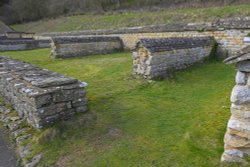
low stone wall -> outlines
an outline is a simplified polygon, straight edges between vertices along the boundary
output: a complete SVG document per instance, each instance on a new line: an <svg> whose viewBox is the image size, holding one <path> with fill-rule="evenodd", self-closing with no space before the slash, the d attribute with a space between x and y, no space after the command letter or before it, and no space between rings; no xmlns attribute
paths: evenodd
<svg viewBox="0 0 250 167"><path fill-rule="evenodd" d="M250 17L243 18L222 19L214 22L208 23L169 24L156 25L148 26L134 27L115 29L105 30L79 31L71 32L49 33L44 33L40 35L45 36L73 36L86 35L84 36L93 35L118 36L122 39L124 46L124 50L130 50L135 47L136 43L143 38L157 38L180 37L196 37L213 36L216 40L219 45L218 48L223 58L228 55L230 56L234 54L239 50L243 48L249 44L244 42L244 38L250 33Z"/></svg>
<svg viewBox="0 0 250 167"><path fill-rule="evenodd" d="M0 57L0 95L4 97L13 107L18 113L20 117L26 118L29 123L33 126L37 128L41 128L58 120L62 119L66 119L78 112L85 112L87 109L86 102L87 104L86 95L85 84L80 82L75 79L70 77L66 77L54 72L44 69L39 68L34 66L17 60L13 60L5 57Z"/></svg>
<svg viewBox="0 0 250 167"><path fill-rule="evenodd" d="M24 50L28 50L42 48L49 48L50 46L50 40L43 40L25 39L5 39L1 40L0 38L0 51L9 51Z"/></svg>
<svg viewBox="0 0 250 167"><path fill-rule="evenodd" d="M213 31L206 31L200 32L196 31L176 32L155 33L150 33L130 34L120 34L119 36L122 40L124 44L124 48L127 50L130 50L135 47L136 43L141 39L146 38L158 38L179 37L198 37L213 36L217 42L218 43L218 47L223 53L222 58L224 54L225 54L230 56L234 54L239 50L245 47L250 44L244 42L244 36L245 38L249 32L250 34L250 29L248 30L233 30Z"/></svg>
<svg viewBox="0 0 250 167"><path fill-rule="evenodd" d="M52 38L52 50L51 55L55 58L66 58L79 57L89 55L102 54L106 54L114 52L122 51L123 49L123 45L121 39L118 37L93 36L89 37L56 37Z"/></svg>
<svg viewBox="0 0 250 167"><path fill-rule="evenodd" d="M209 57L210 54L215 43L214 39L209 37L204 37L202 38L171 38L149 39L142 39L138 42L136 47L133 52L133 70L134 74L141 75L146 78L150 79L161 78L167 77L172 74L173 71L183 69L195 63L202 62L205 58Z"/></svg>

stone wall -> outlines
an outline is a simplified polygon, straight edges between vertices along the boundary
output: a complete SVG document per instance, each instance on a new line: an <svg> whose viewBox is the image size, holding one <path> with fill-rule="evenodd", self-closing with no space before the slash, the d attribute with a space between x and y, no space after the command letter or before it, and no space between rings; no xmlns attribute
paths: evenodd
<svg viewBox="0 0 250 167"><path fill-rule="evenodd" d="M50 40L42 40L28 39L21 39L23 38L17 39L10 39L2 37L4 38L0 39L0 51L9 51L24 50L28 50L42 48L49 48L50 46Z"/></svg>
<svg viewBox="0 0 250 167"><path fill-rule="evenodd" d="M205 58L209 57L213 47L215 43L213 38L207 37L203 37L199 38L198 37L194 38L171 38L149 39L141 39L137 44L136 48L133 52L133 70L134 74L141 75L146 78L151 79L161 78L170 76L173 71L183 69L195 63L202 62Z"/></svg>
<svg viewBox="0 0 250 167"><path fill-rule="evenodd" d="M68 36L66 37L53 37L52 40L52 50L51 55L55 58L68 58L85 56L89 55L102 54L106 54L114 52L122 51L123 49L123 44L120 38L118 37L108 37L102 36L76 37L72 37Z"/></svg>
<svg viewBox="0 0 250 167"><path fill-rule="evenodd" d="M244 43L244 39L250 32L250 16L245 18L236 18L223 20L219 20L215 22L209 23L200 23L178 24L173 24L167 25L169 24L147 26L126 28L105 30L80 31L72 32L50 33L44 33L40 35L45 36L64 36L95 35L118 36L122 39L124 45L124 49L129 50L134 48L139 39L146 38L155 38L178 37L194 37L213 36L219 44L219 49L225 54L233 55L235 52L248 45L250 43Z"/></svg>
<svg viewBox="0 0 250 167"><path fill-rule="evenodd" d="M41 128L49 124L61 119L67 119L76 113L83 112L87 110L86 90L85 89L86 84L82 83L75 79L70 77L66 77L54 72L44 69L39 68L34 66L17 60L13 60L5 57L0 57L0 95L4 97L13 107L18 113L20 117L24 117L31 125L37 128Z"/></svg>
<svg viewBox="0 0 250 167"><path fill-rule="evenodd" d="M250 45L244 48L235 56L230 57L224 61L228 64L236 63L237 72L235 80L236 84L232 90L231 99L231 117L228 122L227 129L224 139L224 144L225 142L224 148L225 150L221 158L222 162L246 162L245 157L250 155Z"/></svg>
<svg viewBox="0 0 250 167"><path fill-rule="evenodd" d="M155 33L150 33L130 34L122 34L118 36L122 39L122 40L124 44L124 48L127 50L130 50L135 47L135 46L139 39L148 38L159 38L178 37L196 37L213 36L217 42L218 44L219 49L220 49L224 52L229 52L227 53L222 53L225 54L232 55L236 53L239 50L250 44L244 42L244 36L245 38L249 32L250 34L250 29L248 30L233 30L213 31L205 31L201 32L195 31L179 32L175 32Z"/></svg>

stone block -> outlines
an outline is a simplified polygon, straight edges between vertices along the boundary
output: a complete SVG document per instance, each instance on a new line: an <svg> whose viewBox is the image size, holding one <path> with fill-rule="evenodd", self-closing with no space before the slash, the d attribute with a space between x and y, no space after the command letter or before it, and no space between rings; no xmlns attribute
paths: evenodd
<svg viewBox="0 0 250 167"><path fill-rule="evenodd" d="M247 84L246 83L247 76L246 75L244 72L237 71L236 78L236 84L243 85Z"/></svg>
<svg viewBox="0 0 250 167"><path fill-rule="evenodd" d="M236 69L237 67L238 71L245 72L250 72L250 60L244 60L246 61L241 61L236 64Z"/></svg>
<svg viewBox="0 0 250 167"><path fill-rule="evenodd" d="M235 85L232 92L231 97L231 102L236 104L237 105L242 104L246 104L250 102L250 87L249 87L245 85Z"/></svg>

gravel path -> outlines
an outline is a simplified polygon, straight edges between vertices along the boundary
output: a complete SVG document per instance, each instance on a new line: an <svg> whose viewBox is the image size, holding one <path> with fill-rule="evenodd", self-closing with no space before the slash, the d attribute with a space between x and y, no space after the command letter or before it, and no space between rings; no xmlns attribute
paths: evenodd
<svg viewBox="0 0 250 167"><path fill-rule="evenodd" d="M6 139L7 139L5 135L3 130L1 128L0 130L0 167L16 167L16 161L15 154L14 150L7 141Z"/></svg>

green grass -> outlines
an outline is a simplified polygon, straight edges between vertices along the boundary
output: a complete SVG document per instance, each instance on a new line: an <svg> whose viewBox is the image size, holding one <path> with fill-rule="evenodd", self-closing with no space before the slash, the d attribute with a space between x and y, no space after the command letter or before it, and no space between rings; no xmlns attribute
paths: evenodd
<svg viewBox="0 0 250 167"><path fill-rule="evenodd" d="M250 16L250 4L244 4L240 5L236 5L219 7L201 8L187 8L175 10L171 9L165 9L158 11L148 12L150 11L131 11L120 13L107 14L97 15L90 14L73 16L61 17L54 19L42 20L34 22L23 24L13 25L12 27L16 30L20 31L39 32L55 32L68 31L81 30L104 29L139 26L157 24L164 24L182 22L201 22L214 21L221 18Z"/></svg>
<svg viewBox="0 0 250 167"><path fill-rule="evenodd" d="M73 167L100 167L104 166L115 167L191 167L215 167L219 166L220 157L223 151L223 137L230 114L230 103L229 98L234 82L235 71L233 66L225 65L219 62L213 62L195 66L184 71L176 73L175 77L169 80L154 81L150 83L142 79L137 79L131 75L132 62L130 53L121 53L92 56L74 59L60 60L49 59L49 49L12 52L2 52L0 55L7 55L13 58L24 60L30 63L88 82L88 95L90 111L86 114L79 115L69 121L59 123L45 130L36 132L36 136L32 141L34 145L34 154L41 151L45 153L41 166L55 165ZM112 136L111 129L116 132Z"/></svg>

